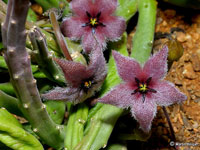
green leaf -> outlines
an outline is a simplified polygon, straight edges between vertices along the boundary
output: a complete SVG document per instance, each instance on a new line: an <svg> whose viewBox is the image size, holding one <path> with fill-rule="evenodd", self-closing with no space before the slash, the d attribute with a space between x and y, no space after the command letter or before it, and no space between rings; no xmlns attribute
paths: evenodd
<svg viewBox="0 0 200 150"><path fill-rule="evenodd" d="M1 108L0 111L0 142L4 143L7 146L15 150L43 150L43 148L40 142L32 135L28 133L23 129L21 124L17 121L17 119L10 114L6 109Z"/></svg>

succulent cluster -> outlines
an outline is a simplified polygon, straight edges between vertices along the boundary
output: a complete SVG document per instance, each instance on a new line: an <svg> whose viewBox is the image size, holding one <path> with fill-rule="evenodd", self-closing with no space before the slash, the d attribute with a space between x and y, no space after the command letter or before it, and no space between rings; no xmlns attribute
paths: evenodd
<svg viewBox="0 0 200 150"><path fill-rule="evenodd" d="M123 2L115 0L72 0L69 4L73 15L64 18L60 28L54 13L50 12L50 19L53 26L53 31L56 37L59 48L67 59L57 57L49 52L48 41L45 40L48 34L38 27L35 27L30 30L28 35L31 45L32 51L28 53L26 49L26 36L27 32L25 28L26 19L29 7L29 0L9 0L6 17L2 27L2 34L3 44L5 49L4 56L17 99L6 96L0 92L0 97L13 100L13 104L19 108L19 114L26 118L30 124L33 132L35 132L44 143L57 149L63 148L63 147L76 150L99 149L107 142L115 123L122 112L121 108L125 109L130 108L132 116L139 122L141 129L145 132L149 132L153 118L154 118L157 110L157 106L166 106L186 100L187 98L184 94L178 91L172 83L164 80L167 70L167 65L168 47L164 46L160 51L152 56L143 64L138 62L144 62L140 58L141 54L149 57L152 47L140 45L141 49L135 53L135 46L130 57L128 57L126 42L116 43L122 36L126 28L126 22L130 17L130 10L127 14L123 14L124 18L115 14L117 8L119 12L123 12ZM31 59L38 64L38 72L43 74L38 77L48 79L55 84L57 83L56 87L50 87L44 92L40 92L36 80L33 75L33 66L31 63ZM64 36L73 41L78 41L82 46L83 52L80 56L86 56L87 60L85 64L75 61L72 57L73 53L69 52L69 46ZM150 8L156 8L155 0L143 0L139 1L131 0L127 3L138 3L138 8L142 15L150 15L145 11L147 4ZM89 107L82 103L89 98L95 95L97 91L102 96L96 99L98 103L88 116ZM106 47L108 41L112 41L118 51L113 50L107 63L103 53ZM63 129L66 125L60 125L64 117L65 106L67 106L70 116L66 126L67 134ZM50 114L56 115L55 107L59 105L58 112L63 108L63 113L59 116L61 121L58 125L56 121ZM146 43L151 42L154 32L154 26L145 29L149 36ZM137 28L136 36L141 38L146 32L141 32L141 28ZM42 149L40 144L37 139L33 138L38 149ZM146 20L151 19L155 21L155 13ZM45 102L52 102L56 103L48 106ZM103 104L110 104L118 107L115 107ZM88 120L86 130L84 125ZM58 100L65 103L58 104ZM102 92L101 87L107 92ZM19 131L27 132L20 128ZM50 2L44 2L49 6ZM136 11L132 11L132 17ZM63 8L64 14L67 9ZM69 137L72 133L75 132L73 136ZM148 52L144 47L148 47ZM73 132L70 130L74 126ZM120 52L122 52L125 56L121 55ZM2 130L0 123L0 131ZM78 139L70 139L74 137ZM104 137L102 140L98 139ZM65 102L71 102L66 104ZM68 143L71 143L70 147Z"/></svg>

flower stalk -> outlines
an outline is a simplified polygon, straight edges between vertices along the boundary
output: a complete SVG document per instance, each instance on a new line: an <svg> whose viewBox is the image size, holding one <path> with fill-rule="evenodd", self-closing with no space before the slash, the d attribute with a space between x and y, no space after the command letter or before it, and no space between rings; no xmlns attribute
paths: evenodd
<svg viewBox="0 0 200 150"><path fill-rule="evenodd" d="M58 22L57 22L55 13L52 11L52 13L51 11L49 15L50 17L50 18L53 28L55 36L56 36L57 42L64 55L67 60L72 61L73 61L73 60L68 50L67 44L64 37L61 32Z"/></svg>

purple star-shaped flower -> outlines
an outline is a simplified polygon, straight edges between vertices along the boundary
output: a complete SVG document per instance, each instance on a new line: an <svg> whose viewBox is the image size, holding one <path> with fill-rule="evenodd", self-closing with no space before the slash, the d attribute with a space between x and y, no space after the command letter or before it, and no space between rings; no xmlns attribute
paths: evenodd
<svg viewBox="0 0 200 150"><path fill-rule="evenodd" d="M125 20L121 17L114 16L113 14L117 6L117 0L73 0L70 4L72 11L74 14L74 16L66 18L61 25L61 29L63 34L73 40L77 40L82 39L82 43L84 51L88 53L89 53L96 44L96 41L94 37L95 36L98 42L104 49L106 46L106 42L107 40L114 41L118 40L122 34L125 30L126 26Z"/></svg>
<svg viewBox="0 0 200 150"><path fill-rule="evenodd" d="M62 59L54 59L61 68L64 74L65 78L67 82L67 87L61 88L62 87L57 87L54 89L42 95L43 99L54 100L61 100L70 101L76 104L81 102L92 96L94 92L99 90L105 78L107 73L106 64L101 48L97 47L90 55L90 62L88 66L86 66L82 64L77 62L69 61Z"/></svg>
<svg viewBox="0 0 200 150"><path fill-rule="evenodd" d="M121 108L126 108L130 107L131 109L132 116L139 122L141 127L143 131L147 132L150 130L152 121L155 116L157 109L157 105L162 106L166 106L170 105L174 103L181 102L187 99L187 97L177 89L175 87L172 83L163 80L163 79L167 72L167 60L168 48L165 46L164 48L154 55L145 63L142 68L139 63L133 59L121 55L117 52L113 51L112 53L114 57L116 64L119 76L121 77L124 82L120 84L113 89L107 94L103 97L99 99L99 102L114 105Z"/></svg>

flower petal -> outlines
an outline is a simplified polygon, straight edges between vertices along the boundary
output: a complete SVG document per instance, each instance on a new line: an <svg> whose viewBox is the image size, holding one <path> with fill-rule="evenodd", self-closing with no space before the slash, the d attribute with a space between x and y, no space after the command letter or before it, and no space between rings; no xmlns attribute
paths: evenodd
<svg viewBox="0 0 200 150"><path fill-rule="evenodd" d="M70 2L70 6L73 12L74 13L79 16L82 17L86 17L86 11L90 12L93 11L94 3L93 5L92 0L73 0Z"/></svg>
<svg viewBox="0 0 200 150"><path fill-rule="evenodd" d="M77 97L79 93L78 92L75 88L68 88L70 87L64 88L56 87L55 89L51 90L44 94L42 94L42 98L46 99L47 100L75 100Z"/></svg>
<svg viewBox="0 0 200 150"><path fill-rule="evenodd" d="M65 36L66 36L72 39L73 40L79 40L81 38L85 31L85 27L82 27L82 25L86 22L82 19L79 18L81 17L69 17L71 18L67 18L62 22L61 26L61 30L64 35Z"/></svg>
<svg viewBox="0 0 200 150"><path fill-rule="evenodd" d="M152 93L151 96L152 98L150 99L154 100L157 105L163 106L167 106L175 103L179 103L187 99L187 96L185 95L176 88L175 88L174 84L171 83L166 81L161 81L163 82L158 82L154 85L154 89L158 92L154 93Z"/></svg>
<svg viewBox="0 0 200 150"><path fill-rule="evenodd" d="M115 51L112 51L113 56L115 60L117 68L119 75L124 81L131 82L135 82L135 77L139 76L141 74L142 70L139 63L133 59L132 59L128 57L123 56L119 53Z"/></svg>
<svg viewBox="0 0 200 150"><path fill-rule="evenodd" d="M92 76L92 72L87 71L86 65L85 67L83 64L77 62L69 61L62 59L55 59L57 58L53 59L56 61L61 68L64 74L67 81L67 83L71 84L73 87L77 87L81 85L82 80L86 79Z"/></svg>
<svg viewBox="0 0 200 150"><path fill-rule="evenodd" d="M96 30L98 29L95 29L95 33L93 35L92 30L91 28L90 30L89 30L86 32L85 33L83 36L83 38L82 42L83 48L86 53L90 53L93 48L96 47L97 43L98 44L104 48L106 47L106 44L104 35L102 34L100 29Z"/></svg>
<svg viewBox="0 0 200 150"><path fill-rule="evenodd" d="M137 97L133 94L130 93L132 93L134 88L128 83L123 83L117 86L104 96L101 98L99 98L98 102L105 103L105 104L109 104L122 108L129 108L127 107L131 106L131 101L135 100L136 98Z"/></svg>
<svg viewBox="0 0 200 150"><path fill-rule="evenodd" d="M151 128L151 123L156 114L157 109L156 104L146 97L145 101L144 102L143 104L142 98L141 96L141 99L135 100L134 101L133 106L132 104L131 110L133 117L139 122L141 129L145 132L149 132L149 131Z"/></svg>
<svg viewBox="0 0 200 150"><path fill-rule="evenodd" d="M165 46L161 50L151 57L145 64L143 70L145 74L146 72L147 76L152 77L153 80L157 80L161 79L166 75L167 71L167 62L168 48L169 47Z"/></svg>
<svg viewBox="0 0 200 150"><path fill-rule="evenodd" d="M103 81L105 78L107 73L106 62L101 48L97 45L95 49L93 49L90 55L90 61L88 69L88 71L90 71L94 73L94 81L96 82Z"/></svg>
<svg viewBox="0 0 200 150"><path fill-rule="evenodd" d="M88 97L85 96L87 96L85 92L84 91L79 89L79 88L68 87L64 88L56 87L55 89L51 90L44 94L42 94L42 98L46 99L47 100L53 100L68 101L73 102L71 103L75 104L79 103L83 101Z"/></svg>
<svg viewBox="0 0 200 150"><path fill-rule="evenodd" d="M108 40L114 41L118 40L125 30L126 28L126 24L125 20L121 17L113 16L105 16L102 21L105 26L102 31L102 32Z"/></svg>
<svg viewBox="0 0 200 150"><path fill-rule="evenodd" d="M117 1L118 0L95 0L95 5L97 10L102 13L103 16L111 15L116 9L118 4Z"/></svg>

